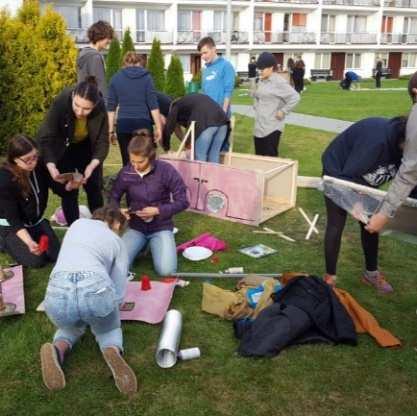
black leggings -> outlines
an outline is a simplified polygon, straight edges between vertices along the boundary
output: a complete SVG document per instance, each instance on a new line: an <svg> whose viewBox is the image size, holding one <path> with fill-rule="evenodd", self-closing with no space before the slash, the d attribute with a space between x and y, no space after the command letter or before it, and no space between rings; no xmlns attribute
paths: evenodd
<svg viewBox="0 0 417 416"><path fill-rule="evenodd" d="M9 227L0 227L0 234L4 241L4 251L7 253L19 264L26 267L32 267L36 268L41 267L50 262L55 262L58 256L60 245L58 238L51 227L48 220L44 219L37 225L32 227L27 227L26 229L35 242L39 242L41 235L47 235L49 240L48 250L39 256L31 253L25 243L17 236L16 232L9 229Z"/></svg>
<svg viewBox="0 0 417 416"><path fill-rule="evenodd" d="M326 274L336 275L336 270L337 262L341 244L341 239L344 227L346 222L347 212L338 206L331 200L325 196L325 200L327 215L327 222L325 234L325 250ZM379 234L377 233L372 234L366 231L364 223L359 222L361 230L361 236L362 248L365 256L366 270L371 271L376 271L378 268L378 256Z"/></svg>
<svg viewBox="0 0 417 416"><path fill-rule="evenodd" d="M279 146L281 131L277 130L268 135L260 138L255 136L254 139L255 155L278 157L279 153Z"/></svg>

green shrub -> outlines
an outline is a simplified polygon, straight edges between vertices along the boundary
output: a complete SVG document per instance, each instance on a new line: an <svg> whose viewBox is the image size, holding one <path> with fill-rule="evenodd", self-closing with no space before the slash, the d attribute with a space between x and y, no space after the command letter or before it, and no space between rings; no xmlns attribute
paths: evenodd
<svg viewBox="0 0 417 416"><path fill-rule="evenodd" d="M121 56L121 51L120 44L119 40L115 37L112 41L110 45L108 54L106 60L106 79L107 83L109 83L113 75L118 72L120 68Z"/></svg>
<svg viewBox="0 0 417 416"><path fill-rule="evenodd" d="M54 97L66 86L75 83L75 71L76 49L72 38L66 33L64 20L59 14L48 8L41 17L37 1L25 1L17 17L12 17L4 13L0 14L0 142L0 152L4 151L8 138L19 132L34 136L46 112Z"/></svg>
<svg viewBox="0 0 417 416"><path fill-rule="evenodd" d="M191 81L197 83L201 86L201 79L202 77L201 70L198 71L194 74L193 75Z"/></svg>
<svg viewBox="0 0 417 416"><path fill-rule="evenodd" d="M172 55L170 65L168 66L166 82L165 91L167 94L173 98L181 97L185 95L185 88L184 83L183 68L180 59L176 55Z"/></svg>
<svg viewBox="0 0 417 416"><path fill-rule="evenodd" d="M135 48L134 43L131 36L130 29L127 29L124 34L122 44L122 48L120 58L120 64L121 66L124 57L127 52L135 51Z"/></svg>
<svg viewBox="0 0 417 416"><path fill-rule="evenodd" d="M159 91L164 91L165 84L164 61L159 40L155 38L153 41L151 50L147 64L147 68L152 76L154 82L155 88Z"/></svg>

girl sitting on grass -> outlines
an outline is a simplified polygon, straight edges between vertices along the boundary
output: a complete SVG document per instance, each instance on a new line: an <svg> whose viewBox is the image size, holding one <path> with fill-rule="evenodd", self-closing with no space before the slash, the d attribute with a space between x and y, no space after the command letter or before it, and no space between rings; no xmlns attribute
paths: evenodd
<svg viewBox="0 0 417 416"><path fill-rule="evenodd" d="M127 283L128 265L127 255L125 246L119 235L125 224L125 218L117 208L107 206L96 210L91 219L80 219L74 222L66 233L57 262L51 274L47 289L44 303L46 313L50 319L58 328L52 343L45 343L40 351L43 381L49 390L59 390L65 388L65 377L62 367L66 353L70 351L89 325L100 347L105 361L112 372L116 386L122 394L131 394L137 391L137 382L135 374L122 357L123 343L119 307L123 300Z"/></svg>

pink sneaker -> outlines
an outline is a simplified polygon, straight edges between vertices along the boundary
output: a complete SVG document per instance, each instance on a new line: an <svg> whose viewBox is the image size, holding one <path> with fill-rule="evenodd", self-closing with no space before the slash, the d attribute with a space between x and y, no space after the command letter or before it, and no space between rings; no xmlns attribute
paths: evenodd
<svg viewBox="0 0 417 416"><path fill-rule="evenodd" d="M375 287L379 293L385 294L393 292L393 288L386 280L384 276L381 272L378 272L378 275L374 277L370 277L365 273L362 277L362 282L368 285Z"/></svg>

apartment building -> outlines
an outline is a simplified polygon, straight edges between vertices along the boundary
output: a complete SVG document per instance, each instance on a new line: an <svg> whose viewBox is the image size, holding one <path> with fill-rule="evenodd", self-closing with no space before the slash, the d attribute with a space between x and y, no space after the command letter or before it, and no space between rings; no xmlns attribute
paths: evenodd
<svg viewBox="0 0 417 416"><path fill-rule="evenodd" d="M417 0L232 0L231 60L237 71L247 71L247 65L251 56L255 56L265 50L273 53L284 68L289 57L302 58L306 65L306 77L310 76L310 71L316 69L332 69L333 79L341 79L345 71L352 70L364 77L370 77L377 61L383 61L384 66L391 69L393 78L417 71ZM167 65L173 52L180 57L187 78L201 68L201 61L196 49L199 38L208 35L214 37L220 52L225 52L227 0L54 0L53 7L64 16L70 32L81 48L86 42L86 28L95 21L101 19L111 23L120 37L127 28L131 29L136 48L140 53L148 54L154 37L160 39ZM22 0L0 0L0 7L8 4L15 9ZM42 0L42 4L53 3L49 0Z"/></svg>

